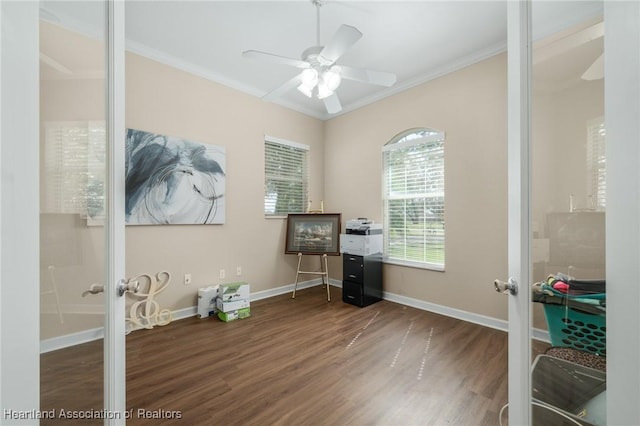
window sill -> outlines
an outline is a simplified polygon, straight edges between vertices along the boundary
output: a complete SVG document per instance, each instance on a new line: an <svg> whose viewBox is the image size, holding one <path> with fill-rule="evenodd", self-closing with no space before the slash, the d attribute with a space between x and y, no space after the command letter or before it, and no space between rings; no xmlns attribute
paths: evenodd
<svg viewBox="0 0 640 426"><path fill-rule="evenodd" d="M409 261L393 259L384 258L382 263L414 268L421 269L429 270L439 272L444 272L445 270L444 266L436 264L421 262Z"/></svg>

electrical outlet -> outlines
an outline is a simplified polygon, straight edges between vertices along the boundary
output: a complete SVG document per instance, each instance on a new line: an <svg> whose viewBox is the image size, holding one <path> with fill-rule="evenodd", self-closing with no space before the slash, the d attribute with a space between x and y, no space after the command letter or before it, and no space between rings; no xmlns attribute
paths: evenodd
<svg viewBox="0 0 640 426"><path fill-rule="evenodd" d="M191 284L192 280L191 273L190 275L189 273L184 275L184 284L187 285Z"/></svg>
<svg viewBox="0 0 640 426"><path fill-rule="evenodd" d="M220 279L224 279L226 275L225 271L224 269L220 269L219 273L219 277Z"/></svg>
<svg viewBox="0 0 640 426"><path fill-rule="evenodd" d="M236 276L241 276L242 274L242 269L239 265L236 269Z"/></svg>

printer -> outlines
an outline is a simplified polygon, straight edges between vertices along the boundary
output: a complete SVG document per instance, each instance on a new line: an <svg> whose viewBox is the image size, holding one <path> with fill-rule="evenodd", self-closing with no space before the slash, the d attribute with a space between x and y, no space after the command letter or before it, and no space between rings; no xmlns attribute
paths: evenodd
<svg viewBox="0 0 640 426"><path fill-rule="evenodd" d="M348 220L346 223L346 234L340 234L340 252L356 255L365 256L373 254L382 253L383 249L383 245L382 224L373 224L373 221L363 218Z"/></svg>
<svg viewBox="0 0 640 426"><path fill-rule="evenodd" d="M348 220L346 224L346 234L363 235L369 235L382 234L382 224L374 224L372 220L368 220L365 218L356 219Z"/></svg>

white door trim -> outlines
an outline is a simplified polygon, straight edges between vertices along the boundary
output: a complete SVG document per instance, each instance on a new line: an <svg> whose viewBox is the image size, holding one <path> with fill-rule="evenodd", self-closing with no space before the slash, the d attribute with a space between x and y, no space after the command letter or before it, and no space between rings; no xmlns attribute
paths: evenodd
<svg viewBox="0 0 640 426"><path fill-rule="evenodd" d="M1 97L0 120L0 289L2 296L0 300L0 424L34 424L35 419L16 419L11 413L29 413L39 409L40 401L39 358L39 296L40 292L39 243L39 89L38 31L39 3L35 1L25 2L13 2L1 1L0 6L0 90Z"/></svg>
<svg viewBox="0 0 640 426"><path fill-rule="evenodd" d="M530 183L531 179L530 166L531 134L530 130L531 82L531 1L514 1L507 4L508 46L508 226L508 263L509 277L515 279L518 287L516 295L510 295L508 313L509 319L508 359L509 377L508 381L509 425L531 425L531 388L530 384L531 348L531 334L530 284L531 280L530 261Z"/></svg>
<svg viewBox="0 0 640 426"><path fill-rule="evenodd" d="M640 149L640 3L636 1L605 1L605 111L607 178L606 249L607 293L607 425L640 425L640 365Z"/></svg>
<svg viewBox="0 0 640 426"><path fill-rule="evenodd" d="M107 55L107 129L108 153L107 168L108 172L107 199L107 247L108 251L106 269L105 301L104 382L104 401L106 412L123 414L104 421L106 425L125 425L124 414L126 410L126 383L125 298L118 293L118 287L125 274L125 127L125 2L120 0L107 0L107 41L106 45Z"/></svg>

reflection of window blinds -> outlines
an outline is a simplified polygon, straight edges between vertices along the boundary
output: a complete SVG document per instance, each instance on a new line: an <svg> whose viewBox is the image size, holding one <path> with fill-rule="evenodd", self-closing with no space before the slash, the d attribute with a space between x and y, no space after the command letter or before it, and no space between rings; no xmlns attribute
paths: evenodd
<svg viewBox="0 0 640 426"><path fill-rule="evenodd" d="M587 194L592 200L592 205L587 207L604 210L606 205L606 172L605 135L604 118L600 117L587 123L587 156L586 160L587 170Z"/></svg>
<svg viewBox="0 0 640 426"><path fill-rule="evenodd" d="M104 121L88 122L45 122L44 161L42 187L42 202L41 209L43 213L73 213L86 215L89 209L92 217L101 214L104 205L105 157L105 146L106 142Z"/></svg>

